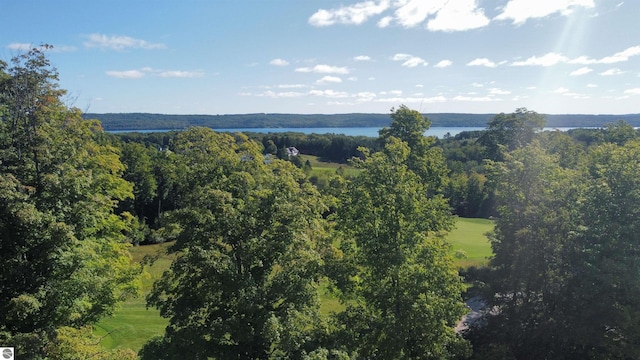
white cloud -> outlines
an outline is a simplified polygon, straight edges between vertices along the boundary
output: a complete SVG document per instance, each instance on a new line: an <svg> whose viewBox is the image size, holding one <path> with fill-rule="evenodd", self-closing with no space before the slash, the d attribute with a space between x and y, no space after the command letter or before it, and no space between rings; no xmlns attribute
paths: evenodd
<svg viewBox="0 0 640 360"><path fill-rule="evenodd" d="M484 10L477 8L476 0L461 0L457 1L447 1L443 7L438 12L435 19L428 21L427 28L432 31L443 31L448 32L469 30L484 27L488 25L490 21L484 14Z"/></svg>
<svg viewBox="0 0 640 360"><path fill-rule="evenodd" d="M283 59L277 58L270 61L270 64L276 66L285 66L289 65L289 62Z"/></svg>
<svg viewBox="0 0 640 360"><path fill-rule="evenodd" d="M445 97L441 96L437 96L429 98L419 97L402 97L380 98L375 100L376 102L385 103L391 103L395 104L404 103L404 104L411 103L440 103L448 101Z"/></svg>
<svg viewBox="0 0 640 360"><path fill-rule="evenodd" d="M556 13L560 13L565 16L570 14L576 7L595 8L594 0L554 0L550 1L532 0L510 0L502 9L502 13L495 17L496 20L513 20L513 24L524 24L528 19L535 18L542 18Z"/></svg>
<svg viewBox="0 0 640 360"><path fill-rule="evenodd" d="M168 78L197 78L202 77L204 76L204 72L200 71L162 71L157 74L159 77Z"/></svg>
<svg viewBox="0 0 640 360"><path fill-rule="evenodd" d="M336 83L341 83L342 81L342 79L340 77L330 76L327 75L316 81L316 84L323 85L321 84Z"/></svg>
<svg viewBox="0 0 640 360"><path fill-rule="evenodd" d="M569 89L562 87L558 88L553 91L553 93L562 94L569 92Z"/></svg>
<svg viewBox="0 0 640 360"><path fill-rule="evenodd" d="M339 8L330 10L320 9L309 18L308 23L314 26L328 26L336 24L343 24L358 25L363 23L371 17L375 15L379 15L390 7L390 0L382 0L377 2L373 1L365 1L349 6L343 6Z"/></svg>
<svg viewBox="0 0 640 360"><path fill-rule="evenodd" d="M125 71L107 71L106 74L111 77L119 78L124 79L138 79L143 77L147 74L145 72L138 70L127 70Z"/></svg>
<svg viewBox="0 0 640 360"><path fill-rule="evenodd" d="M295 98L304 96L307 94L300 92L276 92L269 90L257 95L258 96L276 98Z"/></svg>
<svg viewBox="0 0 640 360"><path fill-rule="evenodd" d="M596 64L611 64L620 62L624 62L628 61L630 57L636 56L640 55L640 46L636 46L630 47L624 50L609 56L599 59L593 59L586 56L581 56L571 60L567 63L574 64L581 64L585 65Z"/></svg>
<svg viewBox="0 0 640 360"><path fill-rule="evenodd" d="M109 36L102 34L97 34L95 33L85 36L89 40L83 43L85 47L94 48L99 48L117 50L122 50L126 48L158 49L163 49L167 47L164 44L158 43L150 43L144 40L134 38L127 36Z"/></svg>
<svg viewBox="0 0 640 360"><path fill-rule="evenodd" d="M596 88L599 86L595 84L591 84L591 83L586 85L588 88Z"/></svg>
<svg viewBox="0 0 640 360"><path fill-rule="evenodd" d="M169 71L163 70L158 70L148 67L144 67L138 70L112 71L106 71L107 75L112 77L126 79L137 79L142 78L148 75L164 78L194 78L203 77L205 73L201 71L192 71L170 70Z"/></svg>
<svg viewBox="0 0 640 360"><path fill-rule="evenodd" d="M393 19L393 17L389 16L385 16L387 17L384 17L378 21L377 26L381 28L385 28L389 26L391 23Z"/></svg>
<svg viewBox="0 0 640 360"><path fill-rule="evenodd" d="M33 47L34 46L30 43L12 43L7 46L8 49L13 50L24 51L28 51L32 49Z"/></svg>
<svg viewBox="0 0 640 360"><path fill-rule="evenodd" d="M484 85L480 83L472 83L472 86L475 87L479 88L484 87Z"/></svg>
<svg viewBox="0 0 640 360"><path fill-rule="evenodd" d="M444 68L448 67L452 65L452 61L448 60L442 60L436 64L435 67L438 68Z"/></svg>
<svg viewBox="0 0 640 360"><path fill-rule="evenodd" d="M625 94L636 95L640 95L640 88L633 88L624 91Z"/></svg>
<svg viewBox="0 0 640 360"><path fill-rule="evenodd" d="M455 97L451 100L456 101L479 102L486 102L501 101L503 100L493 97L476 97L462 96L460 95Z"/></svg>
<svg viewBox="0 0 640 360"><path fill-rule="evenodd" d="M478 28L488 25L490 21L484 14L484 10L476 5L479 0L458 0L454 1L446 0L384 0L374 1L368 0L359 2L349 6L343 6L331 9L320 9L311 16L308 21L312 26L329 26L337 24L359 25L367 21L372 17L380 15L389 10L394 10L392 14L381 17L376 24L381 28L387 27L394 23L406 28L410 28L422 25L427 21L426 28L432 31L461 31Z"/></svg>
<svg viewBox="0 0 640 360"><path fill-rule="evenodd" d="M344 74L348 74L349 70L345 67L341 67L326 65L316 65L312 68L308 67L296 68L295 70L296 72L311 73Z"/></svg>
<svg viewBox="0 0 640 360"><path fill-rule="evenodd" d="M560 54L554 53L549 53L541 57L533 56L529 58L524 61L517 61L512 63L511 66L546 66L544 67L555 65L559 63L566 63L568 60L568 58Z"/></svg>
<svg viewBox="0 0 640 360"><path fill-rule="evenodd" d="M279 88L287 89L288 88L307 88L308 86L309 85L301 84L283 84L276 86Z"/></svg>
<svg viewBox="0 0 640 360"><path fill-rule="evenodd" d="M635 46L626 49L611 56L609 56L599 60L599 63L609 64L628 61L630 57L636 56L640 55L640 46Z"/></svg>
<svg viewBox="0 0 640 360"><path fill-rule="evenodd" d="M511 91L506 90L502 90L498 88L492 88L488 90L491 95L506 95L511 94Z"/></svg>
<svg viewBox="0 0 640 360"><path fill-rule="evenodd" d="M394 61L404 61L401 66L409 67L411 68L419 66L419 65L426 66L428 65L428 62L419 57L414 56L409 54L405 54L400 53L396 54L392 57L393 62Z"/></svg>
<svg viewBox="0 0 640 360"><path fill-rule="evenodd" d="M601 73L598 75L607 76L620 75L625 73L626 72L618 68L612 68Z"/></svg>
<svg viewBox="0 0 640 360"><path fill-rule="evenodd" d="M410 1L399 2L400 6L396 9L394 19L402 26L407 28L414 27L425 21L428 16L435 14L443 8L446 4L448 0L435 0L431 1L415 0L408 0Z"/></svg>
<svg viewBox="0 0 640 360"><path fill-rule="evenodd" d="M587 74L593 71L594 70L588 67L583 67L574 71L569 74L571 76L579 76Z"/></svg>
<svg viewBox="0 0 640 360"><path fill-rule="evenodd" d="M497 67L497 64L490 60L486 58L477 58L466 64L468 65L466 66L483 66L491 68L493 68Z"/></svg>
<svg viewBox="0 0 640 360"><path fill-rule="evenodd" d="M358 61L372 61L372 60L369 56L363 55L359 55L361 56L355 56L353 59L353 60Z"/></svg>
<svg viewBox="0 0 640 360"><path fill-rule="evenodd" d="M332 90L311 90L310 92L309 90L309 95L326 97L335 98L344 98L349 97L349 94L345 92L336 91Z"/></svg>

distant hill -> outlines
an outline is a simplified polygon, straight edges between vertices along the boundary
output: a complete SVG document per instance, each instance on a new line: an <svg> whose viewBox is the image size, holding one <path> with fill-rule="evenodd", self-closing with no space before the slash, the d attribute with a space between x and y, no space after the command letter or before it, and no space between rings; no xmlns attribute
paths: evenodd
<svg viewBox="0 0 640 360"><path fill-rule="evenodd" d="M86 119L97 119L101 121L105 130L111 131L120 130L155 130L182 129L192 126L203 126L217 129L240 128L311 128L334 127L381 127L390 125L390 114L370 114L362 113L340 114L269 114L265 113L225 115L176 115L141 113L109 113L103 114L87 113L82 116ZM636 127L640 127L640 114L616 115L587 115L567 114L565 115L546 115L547 127L600 127L606 124L622 120ZM434 113L425 115L432 121L432 127L484 127L495 114Z"/></svg>

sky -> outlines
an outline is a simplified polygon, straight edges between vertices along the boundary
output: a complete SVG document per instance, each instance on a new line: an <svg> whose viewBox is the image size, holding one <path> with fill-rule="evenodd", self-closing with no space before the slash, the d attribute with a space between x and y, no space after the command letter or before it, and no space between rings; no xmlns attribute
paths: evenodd
<svg viewBox="0 0 640 360"><path fill-rule="evenodd" d="M59 73L61 88L68 90L65 102L89 113L143 112L173 114L214 114L283 113L324 114L347 113L386 113L402 104L425 113L508 113L522 107L545 114L640 114L640 0L203 0L91 0L0 0L0 60L8 62L11 58L43 43L55 46L46 54Z"/></svg>

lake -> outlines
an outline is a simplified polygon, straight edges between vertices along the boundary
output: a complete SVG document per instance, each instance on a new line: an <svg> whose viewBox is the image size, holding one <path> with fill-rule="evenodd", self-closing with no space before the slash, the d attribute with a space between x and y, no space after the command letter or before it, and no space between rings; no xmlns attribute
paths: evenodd
<svg viewBox="0 0 640 360"><path fill-rule="evenodd" d="M378 137L378 132L382 127L325 127L321 128L237 128L213 129L219 132L243 132L266 133L274 133L295 132L307 134L343 134L349 136L357 136ZM454 136L464 131L477 131L487 129L484 127L432 127L424 133L427 136L434 136L442 139L447 134ZM142 133L161 132L173 131L170 129L164 129L160 130L137 130L109 131L107 132L114 133L138 132ZM559 127L555 128L546 128L543 130L555 130L566 131L575 127Z"/></svg>

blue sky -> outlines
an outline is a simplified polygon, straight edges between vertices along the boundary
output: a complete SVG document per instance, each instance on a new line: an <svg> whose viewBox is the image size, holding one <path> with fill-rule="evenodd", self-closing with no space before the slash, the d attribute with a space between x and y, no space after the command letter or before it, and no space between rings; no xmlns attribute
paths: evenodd
<svg viewBox="0 0 640 360"><path fill-rule="evenodd" d="M32 46L47 42L55 47L48 55L60 73L60 85L70 93L67 102L89 112L143 112L177 114L296 113L384 113L402 104L422 112L497 113L524 107L543 113L623 114L640 112L640 0L294 0L140 1L132 0L90 1L0 0L0 58L6 61Z"/></svg>

